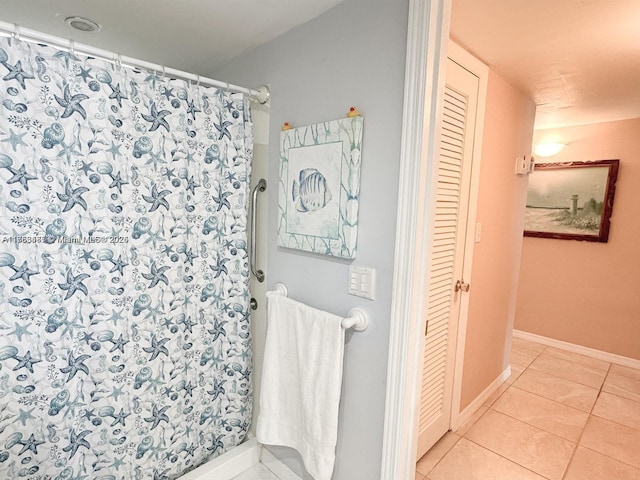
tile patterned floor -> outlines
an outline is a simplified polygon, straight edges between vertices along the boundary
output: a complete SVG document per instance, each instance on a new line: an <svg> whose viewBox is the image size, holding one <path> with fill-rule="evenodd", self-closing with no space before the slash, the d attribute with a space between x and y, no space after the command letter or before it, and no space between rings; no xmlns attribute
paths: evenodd
<svg viewBox="0 0 640 480"><path fill-rule="evenodd" d="M259 463L252 468L237 476L231 480L279 480L277 476L264 466L263 464Z"/></svg>
<svg viewBox="0 0 640 480"><path fill-rule="evenodd" d="M514 339L512 353L512 376L458 431L448 433L416 464L416 480L584 480L591 479L640 480L640 370L629 368L520 339Z"/></svg>

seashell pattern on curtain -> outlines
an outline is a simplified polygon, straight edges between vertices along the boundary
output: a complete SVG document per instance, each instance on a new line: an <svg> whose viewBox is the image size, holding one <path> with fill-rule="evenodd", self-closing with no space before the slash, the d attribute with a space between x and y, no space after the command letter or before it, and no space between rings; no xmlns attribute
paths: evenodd
<svg viewBox="0 0 640 480"><path fill-rule="evenodd" d="M171 479L242 442L251 420L251 350L247 253L247 215L252 139L249 103L244 96L173 79L15 39L0 40L0 478L59 479Z"/></svg>

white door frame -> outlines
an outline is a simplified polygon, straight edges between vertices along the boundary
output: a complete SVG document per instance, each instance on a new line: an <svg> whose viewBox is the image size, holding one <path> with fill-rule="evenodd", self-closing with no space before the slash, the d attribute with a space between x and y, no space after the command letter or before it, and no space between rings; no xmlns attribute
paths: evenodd
<svg viewBox="0 0 640 480"><path fill-rule="evenodd" d="M446 53L449 31L451 0L410 0L409 6L402 138L394 267L393 291L387 376L387 385L381 472L380 480L404 480L414 478L417 431L419 377L421 373L422 329L422 299L430 264L425 244L432 235L437 173L433 166L438 153L440 116L442 107Z"/></svg>

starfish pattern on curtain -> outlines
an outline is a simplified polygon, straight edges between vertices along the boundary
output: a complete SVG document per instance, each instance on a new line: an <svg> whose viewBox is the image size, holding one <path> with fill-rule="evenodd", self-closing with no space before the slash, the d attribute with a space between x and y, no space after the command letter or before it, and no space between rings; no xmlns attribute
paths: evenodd
<svg viewBox="0 0 640 480"><path fill-rule="evenodd" d="M247 216L252 139L249 103L243 95L201 86L24 41L0 39L0 477L39 479L171 479L238 444L243 440L251 420L251 348L247 251Z"/></svg>

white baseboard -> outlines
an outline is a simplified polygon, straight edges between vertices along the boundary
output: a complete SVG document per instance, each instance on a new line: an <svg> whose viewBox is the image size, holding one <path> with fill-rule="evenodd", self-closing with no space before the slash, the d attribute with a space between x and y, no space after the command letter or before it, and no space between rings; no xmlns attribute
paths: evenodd
<svg viewBox="0 0 640 480"><path fill-rule="evenodd" d="M507 368L482 392L457 416L452 423L452 430L454 431L467 422L472 416L484 403L511 375L511 366L507 366Z"/></svg>
<svg viewBox="0 0 640 480"><path fill-rule="evenodd" d="M535 342L568 351L574 353L580 354L601 360L636 369L640 369L640 360L635 359L583 346L523 331L513 329L513 335L514 337Z"/></svg>
<svg viewBox="0 0 640 480"><path fill-rule="evenodd" d="M273 473L281 480L302 480L300 476L299 476L283 463L264 446L262 448L261 463Z"/></svg>

